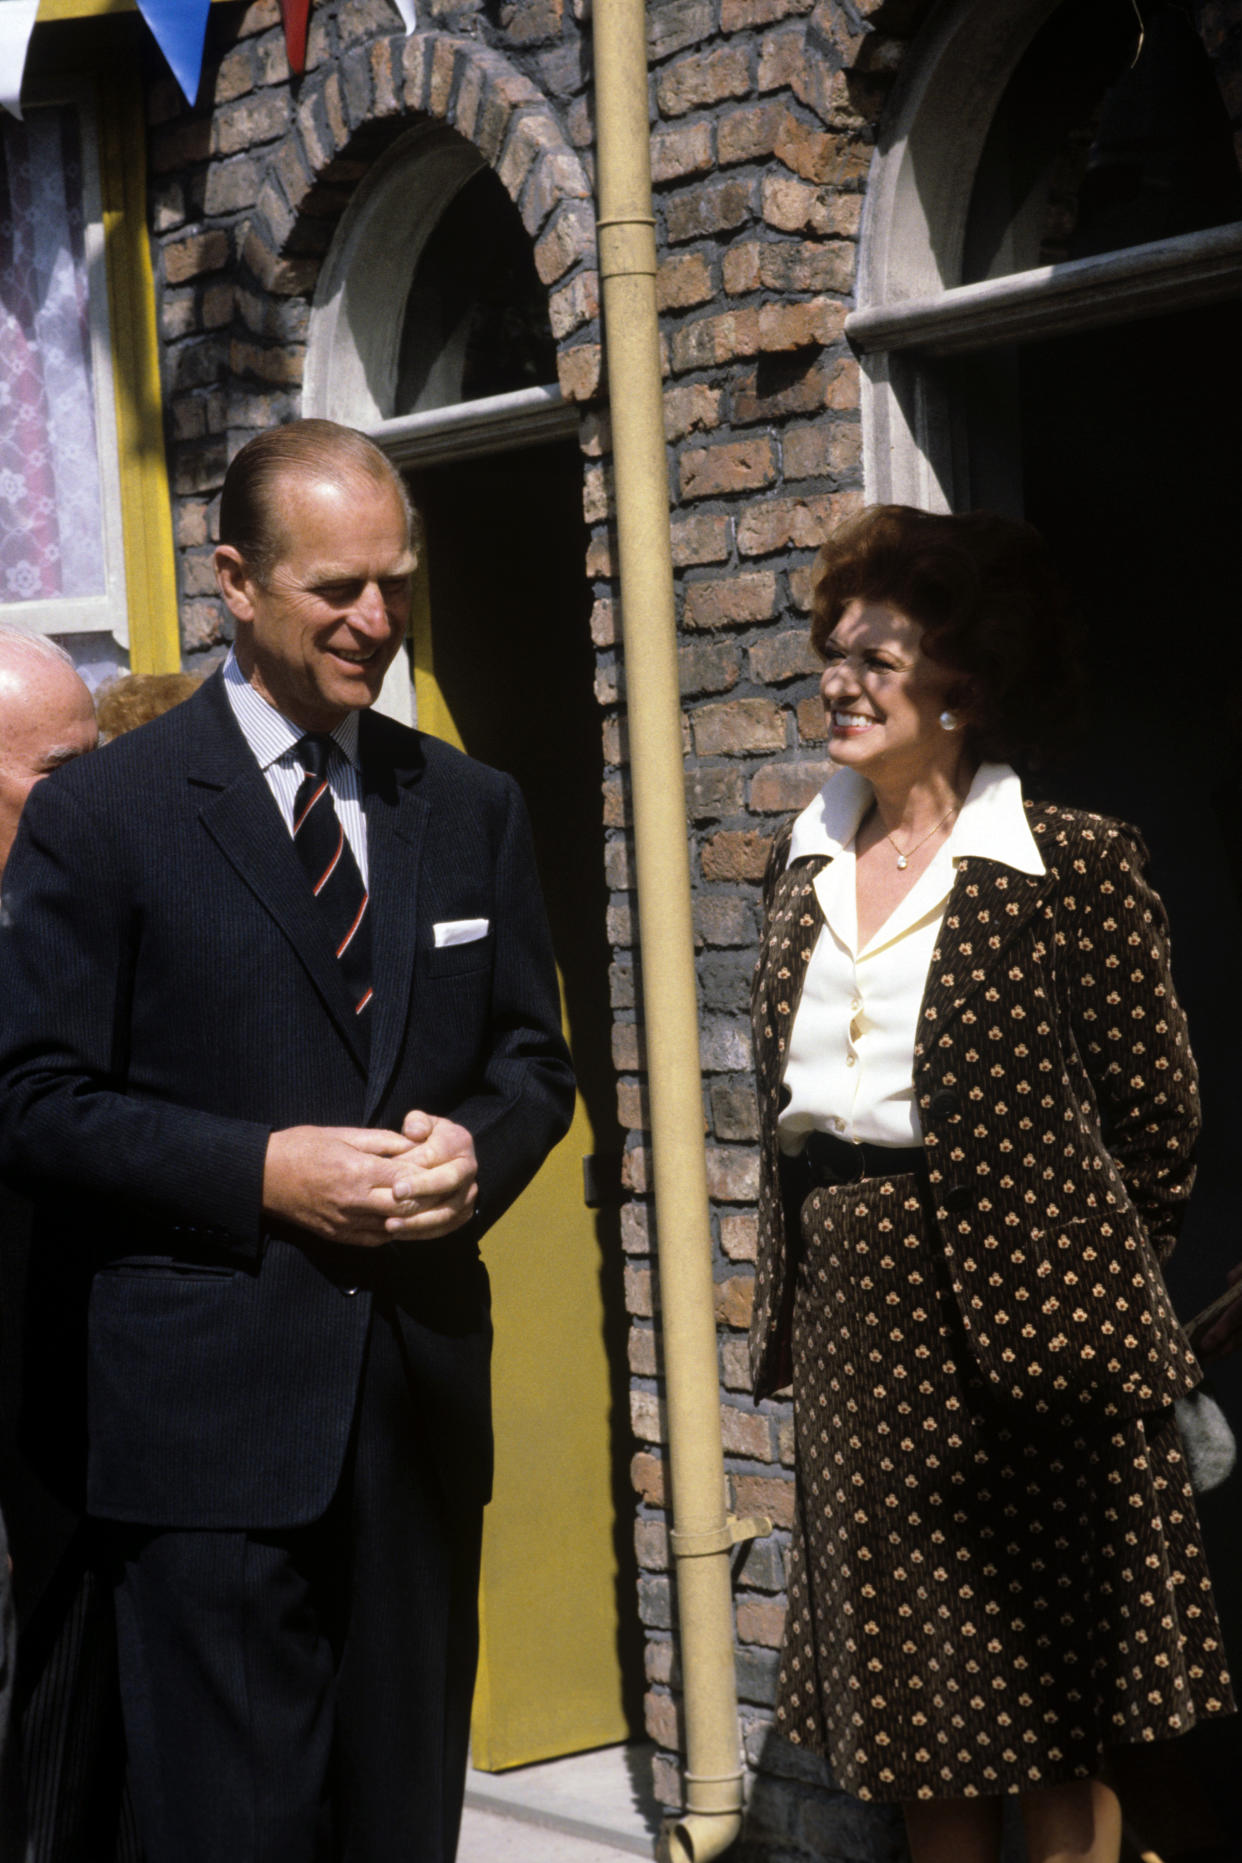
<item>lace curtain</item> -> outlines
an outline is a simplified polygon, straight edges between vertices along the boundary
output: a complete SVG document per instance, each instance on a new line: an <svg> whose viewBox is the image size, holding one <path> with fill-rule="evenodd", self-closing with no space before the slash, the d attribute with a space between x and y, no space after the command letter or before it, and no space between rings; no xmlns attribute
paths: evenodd
<svg viewBox="0 0 1242 1863"><path fill-rule="evenodd" d="M105 593L105 566L102 504L91 363L88 280L84 246L83 164L76 112L67 107L30 109L24 123L4 116L0 139L0 605Z"/></svg>

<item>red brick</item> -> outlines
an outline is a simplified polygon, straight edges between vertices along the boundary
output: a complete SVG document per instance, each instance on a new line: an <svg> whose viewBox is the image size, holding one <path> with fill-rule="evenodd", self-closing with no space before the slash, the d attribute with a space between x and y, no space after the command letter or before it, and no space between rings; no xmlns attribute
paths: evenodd
<svg viewBox="0 0 1242 1863"><path fill-rule="evenodd" d="M510 0L509 4L501 7L501 26L507 38L514 44L529 44L552 39L561 32L564 17L563 0Z"/></svg>
<svg viewBox="0 0 1242 1863"><path fill-rule="evenodd" d="M738 832L723 831L710 839L703 847L701 861L703 877L710 881L758 881L763 879L771 843L768 837L754 830Z"/></svg>
<svg viewBox="0 0 1242 1863"><path fill-rule="evenodd" d="M283 91L270 89L247 97L227 108L214 112L212 123L212 153L225 156L234 154L255 144L271 140L282 133L288 125L291 113L288 94Z"/></svg>
<svg viewBox="0 0 1242 1863"><path fill-rule="evenodd" d="M776 1476L731 1476L735 1512L740 1516L763 1515L771 1519L775 1527L789 1528L793 1523L795 1488L793 1482Z"/></svg>
<svg viewBox="0 0 1242 1863"><path fill-rule="evenodd" d="M229 369L234 376L253 375L264 381L295 386L301 383L305 357L302 347L263 347L234 340L229 347Z"/></svg>
<svg viewBox="0 0 1242 1863"><path fill-rule="evenodd" d="M732 538L732 520L727 516L697 513L688 515L674 515L671 521L673 563L677 567L726 560L730 554Z"/></svg>
<svg viewBox="0 0 1242 1863"><path fill-rule="evenodd" d="M635 1491L646 1504L657 1507L663 1507L665 1503L665 1478L663 1462L649 1453L640 1451L633 1456L631 1463L631 1480Z"/></svg>
<svg viewBox="0 0 1242 1863"><path fill-rule="evenodd" d="M657 1372L656 1335L653 1329L632 1326L629 1333L628 1350L628 1363L630 1371L635 1377L655 1377Z"/></svg>
<svg viewBox="0 0 1242 1863"><path fill-rule="evenodd" d="M722 401L722 391L700 383L666 388L664 395L664 423L666 440L672 441L691 432L714 429L719 423Z"/></svg>
<svg viewBox="0 0 1242 1863"><path fill-rule="evenodd" d="M805 27L794 27L765 35L761 44L757 88L761 93L790 87L807 57Z"/></svg>
<svg viewBox="0 0 1242 1863"><path fill-rule="evenodd" d="M612 1030L612 1054L614 1066L620 1071L635 1071L642 1066L637 1029L633 1023L615 1023Z"/></svg>
<svg viewBox="0 0 1242 1863"><path fill-rule="evenodd" d="M592 524L605 521L614 509L611 465L593 464L584 471L582 498L583 513L587 522Z"/></svg>
<svg viewBox="0 0 1242 1863"><path fill-rule="evenodd" d="M754 914L747 901L734 898L724 898L702 893L693 902L693 918L696 940L701 944L713 947L749 947L754 943L756 928ZM740 772L730 771L729 776L740 776Z"/></svg>
<svg viewBox="0 0 1242 1863"><path fill-rule="evenodd" d="M756 682L764 685L820 672L822 663L812 647L805 627L764 634L751 645L749 658L751 673Z"/></svg>
<svg viewBox="0 0 1242 1863"><path fill-rule="evenodd" d="M730 111L721 116L717 128L717 146L720 165L756 161L770 156L774 151L788 112L784 105L777 101L766 101Z"/></svg>
<svg viewBox="0 0 1242 1863"><path fill-rule="evenodd" d="M820 422L815 425L790 429L782 440L782 461L786 480L845 475L857 470L861 457L861 430L856 423Z"/></svg>
<svg viewBox="0 0 1242 1863"><path fill-rule="evenodd" d="M666 1441L666 1422L663 1405L653 1393L630 1390L630 1416L633 1433L639 1441L655 1443Z"/></svg>
<svg viewBox="0 0 1242 1863"><path fill-rule="evenodd" d="M731 97L744 97L751 89L750 56L744 47L730 48L709 52L697 51L675 61L662 71L657 82L657 94L660 112L663 117L675 117Z"/></svg>
<svg viewBox="0 0 1242 1863"><path fill-rule="evenodd" d="M731 1277L714 1285L714 1305L717 1322L738 1330L743 1330L749 1327L753 1303L754 1283L752 1277Z"/></svg>
<svg viewBox="0 0 1242 1863"><path fill-rule="evenodd" d="M696 822L740 813L744 805L744 779L740 769L709 767L688 772L686 780L686 803L688 816Z"/></svg>
<svg viewBox="0 0 1242 1863"><path fill-rule="evenodd" d="M727 294L737 296L758 290L762 282L761 257L762 249L758 242L749 241L731 245L725 252L722 262L722 281Z"/></svg>
<svg viewBox="0 0 1242 1863"><path fill-rule="evenodd" d="M753 504L739 517L737 537L739 551L746 556L766 555L788 547L811 548L823 543L840 516L836 499L830 495L808 495Z"/></svg>
<svg viewBox="0 0 1242 1863"><path fill-rule="evenodd" d="M733 754L784 749L786 741L786 715L772 699L747 697L699 707L691 716L691 726L696 754L701 756Z"/></svg>
<svg viewBox="0 0 1242 1863"><path fill-rule="evenodd" d="M213 107L218 110L221 105L253 90L255 78L252 48L244 44L236 47L222 58L216 72L212 92Z"/></svg>
<svg viewBox="0 0 1242 1863"><path fill-rule="evenodd" d="M717 1082L711 1087L710 1098L713 1131L717 1138L728 1141L754 1141L759 1137L757 1106L754 1092L750 1086L739 1086L725 1082Z"/></svg>
<svg viewBox="0 0 1242 1863"><path fill-rule="evenodd" d="M818 187L784 176L769 176L763 180L761 195L761 214L766 223L785 233L808 232L821 237L854 238L857 234L861 215L862 195L841 193L831 186Z"/></svg>
<svg viewBox="0 0 1242 1863"><path fill-rule="evenodd" d="M706 1154L706 1162L709 1193L713 1199L724 1202L753 1203L759 1192L759 1165L757 1152L733 1147L708 1146Z"/></svg>
<svg viewBox="0 0 1242 1863"><path fill-rule="evenodd" d="M708 301L714 294L714 287L708 262L701 254L695 253L665 259L660 265L656 282L657 308L662 311L677 308L688 308Z"/></svg>
<svg viewBox="0 0 1242 1863"><path fill-rule="evenodd" d="M720 1410L723 1446L726 1452L753 1460L768 1462L773 1460L770 1424L766 1418L751 1411L746 1411L730 1405L722 1405Z"/></svg>
<svg viewBox="0 0 1242 1863"><path fill-rule="evenodd" d="M549 294L548 305L552 333L559 341L599 315L599 276L593 271L584 271Z"/></svg>
<svg viewBox="0 0 1242 1863"><path fill-rule="evenodd" d="M665 204L665 225L668 242L675 243L702 238L731 230L752 220L756 209L756 186L749 178L736 177L731 179L709 181L686 187L669 196Z"/></svg>
<svg viewBox="0 0 1242 1863"><path fill-rule="evenodd" d="M666 1754L656 1753L651 1760L651 1781L653 1794L658 1804L676 1812L682 1809L685 1796L681 1766L676 1758Z"/></svg>
<svg viewBox="0 0 1242 1863"><path fill-rule="evenodd" d="M649 1156L647 1147L639 1145L627 1148L622 1156L621 1177L623 1187L636 1194L646 1194L651 1187L649 1177Z"/></svg>
<svg viewBox="0 0 1242 1863"><path fill-rule="evenodd" d="M789 16L810 13L816 0L721 0L721 30L729 33L750 27L767 25Z"/></svg>
<svg viewBox="0 0 1242 1863"><path fill-rule="evenodd" d="M854 248L843 242L797 242L785 239L735 243L725 254L722 270L725 287L732 296L762 287L773 293L829 292L846 294L853 288Z"/></svg>
<svg viewBox="0 0 1242 1863"><path fill-rule="evenodd" d="M647 1735L659 1745L674 1751L679 1751L682 1744L682 1726L678 1703L671 1695L649 1691L644 1698L644 1722Z"/></svg>
<svg viewBox="0 0 1242 1863"><path fill-rule="evenodd" d="M710 367L737 357L754 355L760 348L760 313L755 307L727 312L679 326L673 333L671 349L674 370L681 371Z"/></svg>
<svg viewBox="0 0 1242 1863"><path fill-rule="evenodd" d="M795 1434L792 1418L781 1418L778 1424L778 1452L781 1465L793 1468L796 1460L796 1445Z"/></svg>
<svg viewBox="0 0 1242 1863"><path fill-rule="evenodd" d="M817 697L799 703L796 710L796 716L799 743L817 743L826 740L828 734L826 717L821 700Z"/></svg>
<svg viewBox="0 0 1242 1863"><path fill-rule="evenodd" d="M789 588L792 605L801 613L809 614L813 604L813 598L817 577L815 564L801 564L789 570Z"/></svg>
<svg viewBox="0 0 1242 1863"><path fill-rule="evenodd" d="M567 400L578 402L591 400L601 392L602 358L599 343L587 343L568 348L560 347L557 353L557 368L558 382L562 393Z"/></svg>
<svg viewBox="0 0 1242 1863"><path fill-rule="evenodd" d="M580 260L594 258L594 225L590 209L580 202L566 202L541 234L534 247L535 264L544 285L551 285Z"/></svg>
<svg viewBox="0 0 1242 1863"><path fill-rule="evenodd" d="M661 1640L648 1640L645 1647L644 1658L646 1677L650 1682L668 1684L672 1681L675 1665L675 1654L673 1642L668 1638Z"/></svg>
<svg viewBox="0 0 1242 1863"><path fill-rule="evenodd" d="M647 47L649 60L655 63L690 45L700 44L712 35L714 28L712 0L653 0L646 8Z"/></svg>
<svg viewBox="0 0 1242 1863"><path fill-rule="evenodd" d="M636 1317L649 1318L653 1316L653 1291L651 1270L627 1265L624 1271L626 1306L627 1312Z"/></svg>
<svg viewBox="0 0 1242 1863"><path fill-rule="evenodd" d="M782 813L799 812L806 807L823 786L834 767L829 761L822 762L766 766L757 773L750 786L750 806L756 813Z"/></svg>
<svg viewBox="0 0 1242 1863"><path fill-rule="evenodd" d="M750 1598L743 1598L738 1601L736 1616L737 1637L741 1643L775 1649L780 1647L783 1637L785 1618L785 1605L773 1600Z"/></svg>
<svg viewBox="0 0 1242 1863"><path fill-rule="evenodd" d="M736 684L741 672L741 654L733 645L712 641L695 641L681 646L678 651L679 685L683 695L727 691Z"/></svg>
<svg viewBox="0 0 1242 1863"><path fill-rule="evenodd" d="M649 1111L645 1086L633 1081L618 1081L616 1089L617 1121L624 1129L645 1130L649 1128Z"/></svg>
<svg viewBox="0 0 1242 1863"><path fill-rule="evenodd" d="M225 268L229 259L229 238L222 229L212 229L168 244L164 249L165 276L169 284L176 284L205 273Z"/></svg>
<svg viewBox="0 0 1242 1863"><path fill-rule="evenodd" d="M679 461L679 481L681 496L688 499L732 494L761 488L773 483L776 476L774 449L770 438L762 437L683 452Z"/></svg>
<svg viewBox="0 0 1242 1863"><path fill-rule="evenodd" d="M642 1255L650 1250L650 1215L646 1204L632 1202L622 1206L620 1223L622 1246L628 1254Z"/></svg>
<svg viewBox="0 0 1242 1863"><path fill-rule="evenodd" d="M697 121L674 128L659 129L652 134L650 150L653 182L657 184L693 174L711 171L713 164L711 123L707 121Z"/></svg>
<svg viewBox="0 0 1242 1863"><path fill-rule="evenodd" d="M843 332L846 313L846 305L826 298L819 298L807 302L795 303L765 302L759 306L759 348L764 354L778 353L826 345L837 340Z"/></svg>
<svg viewBox="0 0 1242 1863"><path fill-rule="evenodd" d="M784 383L761 392L755 372L747 371L740 375L734 388L733 415L737 424L774 419L789 414L812 414L828 408L833 411L858 405L858 364L850 357L818 360Z"/></svg>
<svg viewBox="0 0 1242 1863"><path fill-rule="evenodd" d="M694 581L686 586L683 607L683 622L687 627L699 629L738 625L767 620L776 613L777 589L775 574L767 571L744 571L725 580Z"/></svg>
<svg viewBox="0 0 1242 1863"><path fill-rule="evenodd" d="M726 1212L720 1216L720 1233L722 1250L730 1260L755 1261L757 1254L757 1217L752 1213Z"/></svg>
<svg viewBox="0 0 1242 1863"><path fill-rule="evenodd" d="M590 630L593 643L596 647L604 648L615 644L618 638L617 619L613 601L607 597L595 600L590 617Z"/></svg>
<svg viewBox="0 0 1242 1863"><path fill-rule="evenodd" d="M726 1390L732 1392L749 1392L751 1388L748 1342L744 1337L727 1333L719 1335L719 1358L721 1382Z"/></svg>
<svg viewBox="0 0 1242 1863"><path fill-rule="evenodd" d="M635 1551L639 1567L645 1570L663 1571L668 1569L669 1559L668 1528L662 1520L640 1519L635 1522Z"/></svg>
<svg viewBox="0 0 1242 1863"><path fill-rule="evenodd" d="M177 505L175 519L175 540L178 546L185 547L207 544L211 540L208 522L208 505L202 502L182 499Z"/></svg>

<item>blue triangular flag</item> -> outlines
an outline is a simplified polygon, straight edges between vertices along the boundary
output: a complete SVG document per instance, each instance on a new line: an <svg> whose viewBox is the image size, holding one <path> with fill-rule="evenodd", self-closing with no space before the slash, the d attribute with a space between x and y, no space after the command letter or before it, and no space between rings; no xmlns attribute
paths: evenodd
<svg viewBox="0 0 1242 1863"><path fill-rule="evenodd" d="M194 106L200 82L206 29L210 0L138 0L139 9L153 34L188 103Z"/></svg>

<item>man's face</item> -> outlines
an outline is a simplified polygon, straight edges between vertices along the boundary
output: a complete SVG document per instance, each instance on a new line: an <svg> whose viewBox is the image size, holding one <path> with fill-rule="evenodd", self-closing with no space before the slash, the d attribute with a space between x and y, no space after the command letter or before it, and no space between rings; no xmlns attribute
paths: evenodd
<svg viewBox="0 0 1242 1863"><path fill-rule="evenodd" d="M404 636L410 609L410 579L414 566L405 512L394 490L355 472L334 480L291 472L277 489L284 541L276 565L259 583L235 549L223 545L215 553L222 595L238 622L236 649L240 668L261 695L303 730L330 731L348 711L371 706Z"/></svg>
<svg viewBox="0 0 1242 1863"><path fill-rule="evenodd" d="M0 661L0 874L7 862L25 802L34 785L60 765L95 747L98 735L92 698L83 681L68 665L23 653Z"/></svg>

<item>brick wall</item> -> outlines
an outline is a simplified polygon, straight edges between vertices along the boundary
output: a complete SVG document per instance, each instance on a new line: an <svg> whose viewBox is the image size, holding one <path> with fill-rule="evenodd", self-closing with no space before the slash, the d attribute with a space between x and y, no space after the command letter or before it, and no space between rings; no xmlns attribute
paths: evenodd
<svg viewBox="0 0 1242 1863"><path fill-rule="evenodd" d="M811 562L828 529L861 501L858 367L842 335L875 129L923 0L650 0L648 20L666 423L681 634L680 651L720 1360L720 1402L731 1503L738 1513L767 1512L777 1529L740 1559L737 1577L737 1668L747 1760L765 1771L754 1792L749 1842L754 1854L793 1858L897 1855L895 1821L833 1795L817 1765L772 1743L768 1733L784 1604L784 1557L792 1508L792 1430L785 1406L749 1401L745 1349L755 1243L756 1135L745 1011L758 922L757 884L774 826L824 779L823 721L805 632ZM621 1231L626 1257L639 1610L646 1631L646 1727L659 1748L656 1787L667 1804L680 1803L675 1610L668 1554L658 1296L658 1246L650 1198L621 653L614 568L608 419L599 402L601 347L590 197L593 127L586 0L421 0L419 33L407 42L389 0L317 0L304 80L289 82L276 0L214 10L201 106L188 112L166 76L150 85L151 200L185 645L189 657L219 652L227 634L209 574L218 492L227 459L252 431L299 413L310 302L322 259L354 187L397 134L427 116L472 139L517 202L548 292L562 389L582 406L583 493L606 778L603 796L618 1114L627 1134ZM1237 66L1238 0L1199 0L1205 42Z"/></svg>

